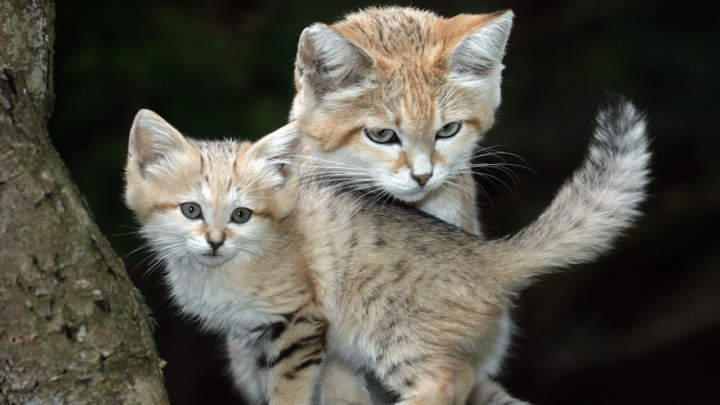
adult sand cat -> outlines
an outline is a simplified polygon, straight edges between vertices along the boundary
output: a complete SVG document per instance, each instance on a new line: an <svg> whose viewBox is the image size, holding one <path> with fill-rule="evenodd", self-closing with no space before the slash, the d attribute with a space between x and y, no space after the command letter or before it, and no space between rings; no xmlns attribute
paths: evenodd
<svg viewBox="0 0 720 405"><path fill-rule="evenodd" d="M494 123L494 112L500 103L501 62L512 23L513 12L473 15L459 15L449 19L411 8L390 7L368 9L348 15L344 20L330 26L318 23L306 28L299 41L295 74L297 91L291 115L307 138L305 154L315 168L347 177L346 181L361 190L372 190L412 204L423 211L475 234L480 233L471 161L479 140ZM322 384L322 404L344 403L365 404L370 403L362 376L353 376L338 363L326 375L330 381ZM253 392L256 386L254 365L243 351L244 343L230 338L228 344L235 382L244 392ZM498 372L509 341L511 324L508 314L504 314L502 324L492 344L486 344L481 373L491 377Z"/></svg>
<svg viewBox="0 0 720 405"><path fill-rule="evenodd" d="M517 293L537 276L558 268L590 260L609 248L612 241L631 223L644 196L649 155L646 149L645 124L629 103L601 112L593 144L583 165L564 186L548 208L536 221L512 237L488 242L410 207L383 206L361 194L309 178L300 181L299 158L301 134L293 123L254 144L237 142L204 142L187 139L155 114L144 110L137 114L130 136L127 172L126 200L142 224L142 232L165 265L173 297L185 313L200 320L205 328L248 341L259 373L259 385L270 404L309 404L326 354L355 370L369 370L387 387L400 395L399 404L464 404L477 381L477 367L501 325L502 317Z"/></svg>

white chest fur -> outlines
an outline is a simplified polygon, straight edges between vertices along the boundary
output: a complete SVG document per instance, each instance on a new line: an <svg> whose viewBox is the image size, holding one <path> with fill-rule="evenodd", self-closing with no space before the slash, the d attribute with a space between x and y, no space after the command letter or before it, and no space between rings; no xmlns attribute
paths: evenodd
<svg viewBox="0 0 720 405"><path fill-rule="evenodd" d="M189 315L201 321L203 327L215 332L239 335L258 326L272 322L272 315L266 311L252 299L249 293L228 280L222 267L210 268L181 261L168 263L167 279L171 288L171 293L184 314Z"/></svg>

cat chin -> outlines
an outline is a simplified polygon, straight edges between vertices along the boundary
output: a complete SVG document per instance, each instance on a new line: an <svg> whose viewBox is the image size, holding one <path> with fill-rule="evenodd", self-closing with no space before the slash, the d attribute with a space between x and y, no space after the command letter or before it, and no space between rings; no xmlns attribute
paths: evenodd
<svg viewBox="0 0 720 405"><path fill-rule="evenodd" d="M383 187L384 190L390 194L393 198L407 202L413 203L421 200L425 198L439 188L426 185L426 186L421 188L419 187L413 189L400 191L398 190L393 190L387 187Z"/></svg>
<svg viewBox="0 0 720 405"><path fill-rule="evenodd" d="M203 255L198 255L194 258L200 265L208 267L216 267L224 264L228 262L232 257L221 255L201 254Z"/></svg>

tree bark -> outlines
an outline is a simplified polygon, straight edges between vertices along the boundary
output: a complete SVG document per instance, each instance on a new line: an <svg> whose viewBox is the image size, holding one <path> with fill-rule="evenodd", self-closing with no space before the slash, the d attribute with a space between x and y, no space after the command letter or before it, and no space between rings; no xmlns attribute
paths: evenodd
<svg viewBox="0 0 720 405"><path fill-rule="evenodd" d="M152 323L142 297L132 284L122 264L98 229L87 206L48 137L46 125L51 113L53 100L53 32L54 2L45 0L1 0L0 5L0 385L0 404L168 404L151 329Z"/></svg>

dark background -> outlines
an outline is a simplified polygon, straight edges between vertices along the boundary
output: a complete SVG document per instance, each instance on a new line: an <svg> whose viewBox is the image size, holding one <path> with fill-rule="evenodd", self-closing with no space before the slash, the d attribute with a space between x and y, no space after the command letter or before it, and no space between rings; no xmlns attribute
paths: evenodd
<svg viewBox="0 0 720 405"><path fill-rule="evenodd" d="M654 178L642 218L612 253L597 263L545 279L524 293L514 316L520 329L502 381L515 396L539 404L720 404L720 157L720 85L720 15L717 3L654 1L470 1L404 2L448 16L512 8L517 15L504 63L503 101L496 124L486 138L485 145L507 145L503 150L522 156L532 170L516 169L518 186L500 172L495 173L507 184L482 182L492 198L482 202L487 233L496 236L520 230L545 208L564 179L579 165L588 143L594 114L608 93L627 95L650 116ZM217 336L199 334L194 324L182 320L168 300L158 272L147 273L147 252L129 253L142 243L133 233L138 227L121 200L128 131L138 108L152 108L185 133L198 137L228 136L255 139L285 123L294 91L292 74L296 43L303 28L316 21L332 23L347 13L374 3L363 1L105 1L57 1L55 76L56 102L50 125L51 137L113 246L124 258L129 272L155 312L158 325L155 334L161 357L168 361L165 374L172 404L229 404L241 401L231 390Z"/></svg>

